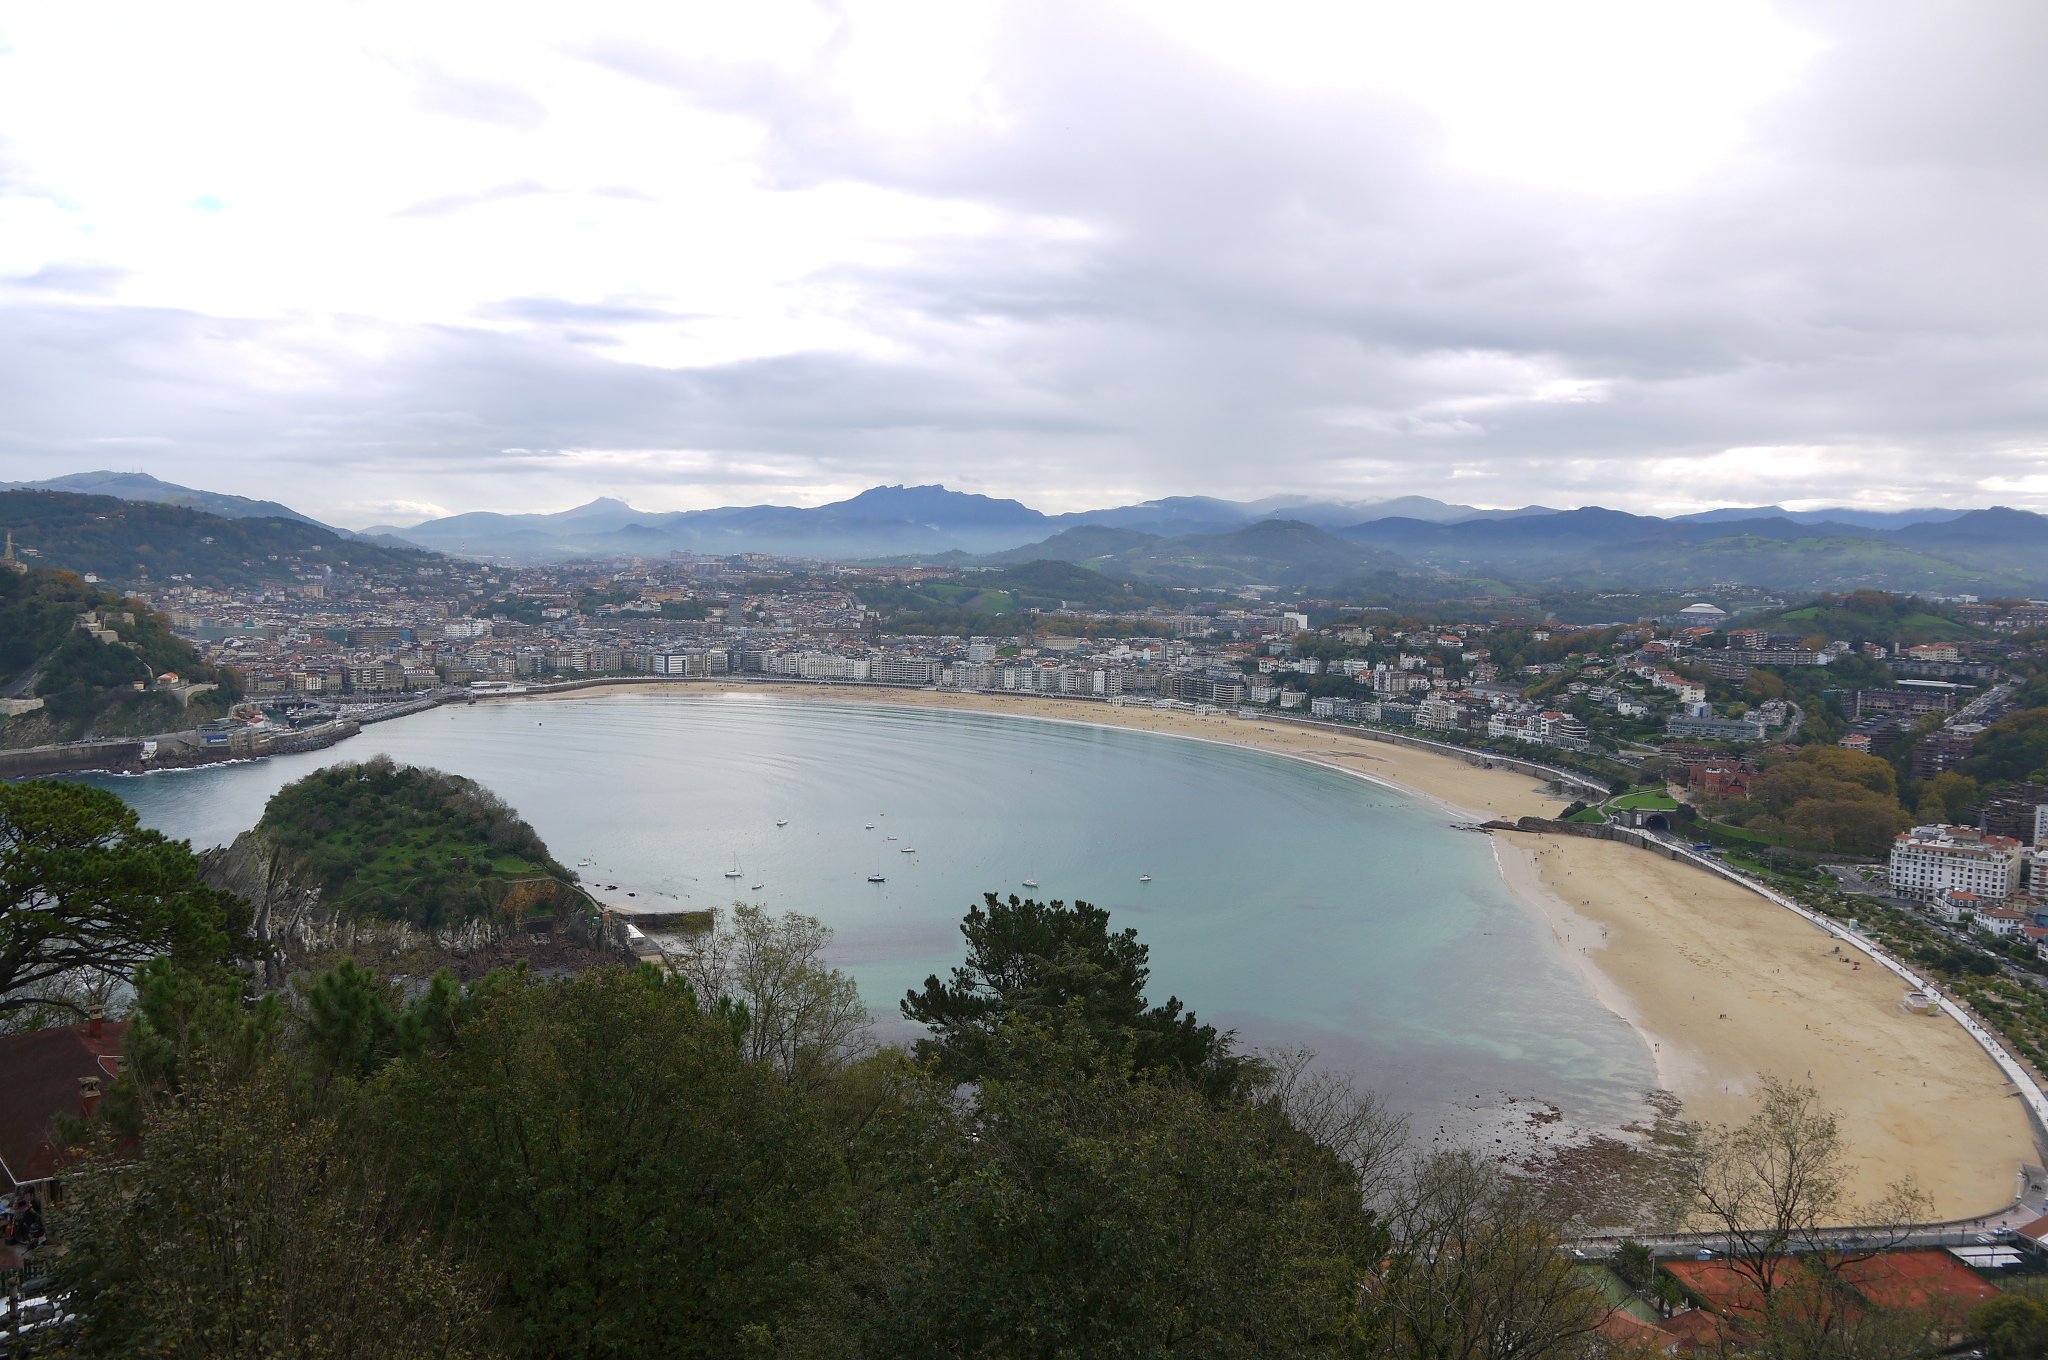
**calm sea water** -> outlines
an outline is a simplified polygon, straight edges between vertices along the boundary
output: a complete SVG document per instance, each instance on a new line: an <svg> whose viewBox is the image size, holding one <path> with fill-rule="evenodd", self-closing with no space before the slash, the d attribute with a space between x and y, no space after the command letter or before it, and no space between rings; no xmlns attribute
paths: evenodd
<svg viewBox="0 0 2048 1360"><path fill-rule="evenodd" d="M1151 947L1153 999L1172 994L1254 1046L1308 1045L1425 1122L1513 1095L1557 1102L1578 1123L1608 1124L1637 1115L1654 1075L1638 1038L1592 998L1540 923L1500 882L1488 838L1452 829L1443 815L1358 779L1290 760L1141 733L1010 717L732 695L674 696L611 694L564 702L487 704L440 709L374 727L336 748L300 756L100 782L130 801L145 823L204 849L251 827L273 791L317 767L379 755L475 778L521 811L563 863L595 860L584 876L645 887L707 907L742 898L818 916L835 930L834 953L890 1033L903 1032L895 1001L960 958L959 917L986 890L1084 899L1106 907Z"/></svg>

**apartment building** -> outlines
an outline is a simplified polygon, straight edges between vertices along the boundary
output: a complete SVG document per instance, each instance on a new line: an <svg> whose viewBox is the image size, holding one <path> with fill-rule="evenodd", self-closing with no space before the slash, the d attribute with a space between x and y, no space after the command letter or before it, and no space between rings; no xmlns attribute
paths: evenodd
<svg viewBox="0 0 2048 1360"><path fill-rule="evenodd" d="M2002 903L2021 886L2022 843L2014 838L1980 832L1973 828L1948 825L1928 825L1915 828L1896 837L1889 863L1889 882L1894 891L1908 897L1931 898L1944 889L1962 889Z"/></svg>

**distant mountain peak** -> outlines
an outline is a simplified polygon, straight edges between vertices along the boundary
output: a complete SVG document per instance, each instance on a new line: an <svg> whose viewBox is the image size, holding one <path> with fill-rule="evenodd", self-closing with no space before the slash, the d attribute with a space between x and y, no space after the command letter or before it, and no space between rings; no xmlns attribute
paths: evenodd
<svg viewBox="0 0 2048 1360"><path fill-rule="evenodd" d="M864 516L905 519L920 522L950 522L1040 524L1047 517L1017 501L952 490L939 483L913 486L898 484L871 487L846 500L817 508L821 512L851 512Z"/></svg>
<svg viewBox="0 0 2048 1360"><path fill-rule="evenodd" d="M641 513L625 501L615 497L603 496L559 513L556 518L565 520L603 515L613 515L622 513L633 514Z"/></svg>
<svg viewBox="0 0 2048 1360"><path fill-rule="evenodd" d="M280 518L294 520L344 534L281 503L233 494L199 490L164 481L141 471L125 472L102 470L68 474L34 482L0 483L0 489L44 490L87 495L102 495L133 502L165 504L230 518Z"/></svg>

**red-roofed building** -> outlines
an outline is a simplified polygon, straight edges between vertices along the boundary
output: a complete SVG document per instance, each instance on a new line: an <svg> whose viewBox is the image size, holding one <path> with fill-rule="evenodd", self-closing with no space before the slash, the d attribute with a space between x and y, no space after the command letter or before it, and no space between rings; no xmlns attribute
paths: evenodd
<svg viewBox="0 0 2048 1360"><path fill-rule="evenodd" d="M95 1021L0 1037L0 1136L0 1175L5 1177L4 1193L50 1180L57 1172L53 1122L59 1115L87 1113L98 1096L87 1094L88 1089L102 1090L118 1075L120 1051L127 1024ZM87 1089L82 1079L92 1079L96 1086Z"/></svg>
<svg viewBox="0 0 2048 1360"><path fill-rule="evenodd" d="M1733 1330L1725 1320L1705 1308L1694 1308L1675 1313L1660 1324L1660 1330L1673 1338L1677 1345L1687 1351L1724 1350L1735 1341Z"/></svg>
<svg viewBox="0 0 2048 1360"><path fill-rule="evenodd" d="M1838 1279L1851 1290L1849 1307L1874 1311L1925 1310L1937 1331L1960 1327L1969 1312L1982 1302L1999 1296L2000 1292L1948 1252L1937 1250L1894 1251L1842 1263ZM1702 1303L1704 1309L1741 1329L1746 1319L1757 1315L1762 1301L1750 1275L1725 1260L1680 1260L1661 1261L1661 1266ZM1786 1258L1778 1265L1780 1298L1797 1300L1800 1285L1798 1263ZM1689 1325L1704 1326L1703 1319Z"/></svg>
<svg viewBox="0 0 2048 1360"><path fill-rule="evenodd" d="M1609 1342L1633 1352L1650 1350L1669 1355L1678 1349L1682 1338L1659 1325L1639 1319L1619 1308L1614 1308L1604 1317L1596 1329L1599 1335Z"/></svg>

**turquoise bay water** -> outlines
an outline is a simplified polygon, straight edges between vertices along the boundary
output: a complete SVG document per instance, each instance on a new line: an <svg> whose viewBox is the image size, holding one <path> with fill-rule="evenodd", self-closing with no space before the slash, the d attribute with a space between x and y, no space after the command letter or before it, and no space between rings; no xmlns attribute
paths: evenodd
<svg viewBox="0 0 2048 1360"><path fill-rule="evenodd" d="M1001 716L731 695L608 695L562 702L485 704L439 709L377 726L326 752L101 782L129 800L145 823L204 849L252 827L273 791L317 767L379 755L472 777L518 808L564 864L593 858L585 878L649 888L706 907L740 898L818 916L835 930L834 961L853 975L888 1035L907 1034L895 1005L904 992L960 959L959 917L988 890L1088 899L1151 946L1153 1000L1173 994L1253 1047L1308 1045L1426 1123L1456 1110L1497 1107L1501 1094L1557 1102L1576 1123L1607 1124L1635 1116L1654 1077L1640 1040L1593 999L1540 923L1500 882L1488 837L1453 830L1443 815L1364 781L1297 761L1143 733Z"/></svg>

